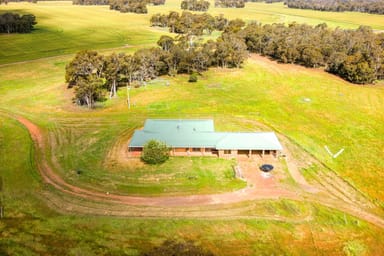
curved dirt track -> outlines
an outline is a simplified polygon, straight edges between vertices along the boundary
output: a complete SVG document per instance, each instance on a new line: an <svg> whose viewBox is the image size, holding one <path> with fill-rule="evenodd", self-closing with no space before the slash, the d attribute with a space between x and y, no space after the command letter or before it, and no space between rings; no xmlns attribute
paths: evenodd
<svg viewBox="0 0 384 256"><path fill-rule="evenodd" d="M218 194L204 195L181 196L147 197L131 196L108 194L88 190L74 186L64 181L60 176L56 174L48 164L44 156L43 155L38 163L39 171L44 181L58 189L67 193L89 199L107 201L111 201L131 205L156 206L190 206L216 204L226 203L226 204L265 198L277 198L282 197L287 198L298 199L297 195L293 192L286 190L278 189L274 188L249 186L239 191ZM42 134L37 126L28 120L22 117L18 117L17 120L27 128L34 142L39 149L44 149L44 144Z"/></svg>
<svg viewBox="0 0 384 256"><path fill-rule="evenodd" d="M218 217L229 218L263 218L263 216L247 216L239 209L230 211L226 209L217 210L217 207L232 204L249 201L268 199L277 199L282 198L320 204L335 209L343 211L373 224L384 229L384 219L366 210L373 207L368 203L355 200L353 196L344 195L346 190L338 188L346 185L341 181L337 184L324 182L319 186L314 187L306 182L301 175L300 180L294 180L300 185L301 191L295 190L293 191L275 186L270 182L260 183L250 174L245 175L248 182L247 188L233 192L219 194L203 195L181 196L147 197L119 195L87 190L70 184L65 181L51 169L46 158L43 154L39 154L36 161L39 172L45 183L49 184L61 193L68 195L73 198L66 201L72 201L68 204L60 197L52 197L47 200L55 205L59 211L101 215L109 215L139 217L193 217L214 218ZM45 147L42 133L38 127L30 121L22 117L16 117L16 119L27 128L38 152L42 152ZM76 202L83 203L84 199L89 200L89 204L98 203L96 208L89 207L86 205L76 205ZM126 211L119 208L119 206L129 206L130 211ZM266 219L278 219L284 221L285 217L279 218L275 216ZM295 179L301 174L297 172L292 175ZM61 205L71 205L64 209L60 209ZM184 211L179 207L187 207L189 210ZM204 212L204 208L199 207L206 207L209 211ZM320 191L321 195L315 194ZM302 219L307 220L308 216Z"/></svg>

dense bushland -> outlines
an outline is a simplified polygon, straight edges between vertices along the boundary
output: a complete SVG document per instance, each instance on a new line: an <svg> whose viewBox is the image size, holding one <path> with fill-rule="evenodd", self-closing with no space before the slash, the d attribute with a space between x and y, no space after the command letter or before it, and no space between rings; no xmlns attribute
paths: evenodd
<svg viewBox="0 0 384 256"><path fill-rule="evenodd" d="M109 0L110 9L119 11L125 13L125 12L142 13L146 13L148 12L147 7L147 1L143 0Z"/></svg>
<svg viewBox="0 0 384 256"><path fill-rule="evenodd" d="M126 12L139 13L143 14L148 12L147 5L148 4L159 5L163 5L165 2L165 0L109 0L109 3L110 9L119 11L124 13Z"/></svg>
<svg viewBox="0 0 384 256"><path fill-rule="evenodd" d="M346 30L338 28L333 30L328 28L325 24L321 24L314 27L304 24L299 24L293 23L288 26L281 24L268 24L264 25L253 23L248 26L238 33L244 39L249 51L269 56L283 63L294 63L310 67L317 67L324 66L326 70L337 75L350 82L360 84L372 83L377 79L384 79L384 33L375 34L370 27L360 27L355 30Z"/></svg>
<svg viewBox="0 0 384 256"><path fill-rule="evenodd" d="M29 33L33 30L33 26L37 24L35 15L30 14L26 14L21 16L18 14L8 12L1 15L0 16L0 33Z"/></svg>
<svg viewBox="0 0 384 256"><path fill-rule="evenodd" d="M181 5L181 9L193 11L207 11L210 5L211 4L207 1L203 0L182 0Z"/></svg>
<svg viewBox="0 0 384 256"><path fill-rule="evenodd" d="M0 4L6 4L6 5L10 2L26 2L33 3L37 3L37 0L26 0L28 1L22 0L0 0Z"/></svg>
<svg viewBox="0 0 384 256"><path fill-rule="evenodd" d="M309 9L325 11L333 11L337 12L350 11L362 12L378 14L384 14L384 2L381 0L331 0L333 1L327 0L285 0L288 7L292 8Z"/></svg>
<svg viewBox="0 0 384 256"><path fill-rule="evenodd" d="M259 2L272 3L281 2L285 2L285 0L247 0L244 2Z"/></svg>
<svg viewBox="0 0 384 256"><path fill-rule="evenodd" d="M109 5L109 0L74 0L71 2L75 5Z"/></svg>
<svg viewBox="0 0 384 256"><path fill-rule="evenodd" d="M186 34L190 34L198 36L205 34L211 34L214 30L223 31L226 26L228 25L229 21L221 15L214 17L207 13L201 14L193 14L189 12L184 11L181 15L177 12L171 11L168 15L159 13L155 14L151 17L150 22L151 26L168 27L171 33Z"/></svg>
<svg viewBox="0 0 384 256"><path fill-rule="evenodd" d="M228 8L244 8L245 6L245 1L243 0L215 0L215 7Z"/></svg>
<svg viewBox="0 0 384 256"><path fill-rule="evenodd" d="M371 83L378 79L384 79L384 33L374 33L371 28L362 26L355 30L335 29L328 28L326 24L320 24L314 27L304 24L293 23L288 25L282 24L266 24L252 23L243 28L246 24L240 19L229 21L221 16L213 17L208 14L192 14L184 11L182 15L172 12L167 15L156 14L151 17L151 26L170 27L170 32L193 35L202 35L205 31L209 33L215 30L225 30L221 38L230 37L236 35L236 39L242 39L246 43L248 51L258 53L270 57L283 63L293 63L303 65L307 67L325 67L326 71L333 73L352 83L363 84Z"/></svg>
<svg viewBox="0 0 384 256"><path fill-rule="evenodd" d="M165 0L74 0L71 2L75 5L109 5L111 10L117 10L121 12L145 13L147 13L148 12L147 7L148 4L159 5L163 5L165 2Z"/></svg>

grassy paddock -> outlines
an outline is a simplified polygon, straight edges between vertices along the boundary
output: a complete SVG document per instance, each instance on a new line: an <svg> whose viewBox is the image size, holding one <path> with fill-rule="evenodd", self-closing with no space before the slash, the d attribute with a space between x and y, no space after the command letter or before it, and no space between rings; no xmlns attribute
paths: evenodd
<svg viewBox="0 0 384 256"><path fill-rule="evenodd" d="M266 126L288 136L292 140L379 203L384 202L383 176L384 118L381 110L384 103L384 88L379 86L355 86L318 70L307 69L290 65L279 65L264 59L250 59L241 70L212 69L203 75L196 84L187 83L188 76L165 77L171 84L167 87L159 83L132 91L133 109L127 110L125 89L121 88L117 99L108 100L92 111L71 105L72 91L67 90L64 81L64 68L72 56L60 56L46 59L0 66L0 108L27 117L40 126L50 147L44 153L53 158L52 164L63 177L70 179L74 169L86 170L84 181L98 184L110 179L109 189L124 171L121 167L103 170L107 153L122 134L142 126L147 117L182 118L213 118L219 131L254 131ZM232 220L166 219L141 219L60 215L49 209L44 201L39 199L42 189L31 154L31 141L26 130L14 120L0 116L0 174L4 180L4 199L7 217L0 223L0 254L23 255L64 254L135 255L167 239L193 239L219 255L290 254L294 255L364 253L378 256L382 251L383 231L342 213L316 205L291 201L257 202L246 215L268 213L290 218L285 221L266 219ZM25 35L0 35L0 62L4 63L76 52L80 49L118 47L125 45L153 44L163 31L147 28L148 15L121 14L107 10L107 7L73 7L67 2L41 2L36 5L21 3L0 6L1 10L18 9L37 14L39 24L37 34ZM287 9L280 4L247 4L247 9L216 9L232 17L243 17L248 20L259 19L264 22L290 21L299 17L310 24L333 20L332 26L355 27L357 22L368 22L379 30L384 23L381 16L352 13L328 13ZM150 7L150 13L178 8L176 1L169 1L164 7ZM346 150L336 159L331 158L324 149L325 144L334 152L342 148ZM309 218L292 219L298 213L309 213ZM255 14L268 7L271 13ZM123 33L122 39L115 34L116 28ZM106 25L99 28L101 16ZM63 45L61 38L68 38ZM74 22L76 17L84 21ZM134 48L124 48L125 52ZM146 175L153 170L145 170ZM95 170L95 177L90 171Z"/></svg>
<svg viewBox="0 0 384 256"><path fill-rule="evenodd" d="M66 172L67 178L72 184L78 184L95 189L117 193L135 195L177 195L200 194L207 194L235 190L245 187L245 182L235 179L232 167L233 163L232 161L215 158L189 157L175 157L160 165L145 165L133 160L125 167L113 167L108 170L95 168L94 166L88 166L88 169L81 169L80 175L74 171L70 172Z"/></svg>
<svg viewBox="0 0 384 256"><path fill-rule="evenodd" d="M34 14L38 23L35 27L36 29L30 34L22 34L0 35L0 40L2 47L0 51L0 63L8 63L19 61L73 53L86 49L99 49L117 47L122 48L135 45L152 44L165 32L151 29L148 25L149 15L126 14L122 14L118 12L109 10L109 6L73 6L70 1L63 1L61 2L38 2L37 4L21 3L11 3L6 6L0 6L0 11L20 11Z"/></svg>
<svg viewBox="0 0 384 256"><path fill-rule="evenodd" d="M89 49L99 49L116 47L121 48L140 45L154 45L161 35L167 33L164 29L153 28L149 27L149 20L152 14L160 12L167 13L172 10L177 10L181 12L179 0L167 0L165 6L148 6L149 14L142 15L129 13L125 14L110 10L108 6L73 6L70 1L40 1L36 4L24 3L11 3L0 6L0 12L11 11L23 13L31 13L35 15L38 23L32 34L24 34L0 35L0 64L66 54L72 54L80 50ZM290 22L296 22L314 25L326 22L330 27L356 28L360 25L372 26L375 30L384 30L384 16L351 12L340 13L290 9L286 7L281 3L274 4L256 3L247 3L245 8L236 9L230 8L215 8L212 1L209 13L213 15L223 14L231 19L240 17L246 21L258 21L263 23Z"/></svg>
<svg viewBox="0 0 384 256"><path fill-rule="evenodd" d="M383 231L342 213L307 203L286 200L251 202L245 202L240 205L245 207L247 216L267 216L267 217L233 220L218 219L214 220L184 219L145 219L59 215L51 211L39 200L41 189L31 155L31 141L26 130L16 122L11 119L1 116L0 134L2 139L0 160L12 163L5 168L1 164L1 175L5 181L4 196L6 218L0 221L0 254L15 255L137 255L141 252L160 244L166 239L179 240L194 240L201 246L219 255L254 255L259 253L300 255L317 253L324 254L342 255L345 250L361 250L365 253L375 255L379 254L382 247ZM280 216L282 220L272 220L269 216Z"/></svg>
<svg viewBox="0 0 384 256"><path fill-rule="evenodd" d="M0 68L0 78L3 83L0 90L3 96L0 107L13 112L26 115L39 124L50 134L53 153L58 157L58 161L63 168L62 173L79 168L90 170L92 165L99 170L108 149L123 131L132 130L143 125L145 119L149 117L180 118L211 118L215 119L217 129L224 131L249 131L258 129L258 122L266 124L289 137L373 199L379 202L384 201L384 195L380 181L384 164L382 156L384 129L382 125L384 118L380 111L384 97L384 86L360 86L352 85L324 72L290 65L277 64L264 59L250 59L242 70L211 69L194 85L187 83L187 76L163 77L170 82L170 86L156 84L133 90L131 97L135 105L131 110L127 109L124 87L119 90L119 97L105 103L105 107L91 111L71 105L71 95L63 83L63 63L69 58L59 57L50 60L4 66ZM331 158L324 149L325 144L335 153L342 148L346 150L336 159ZM310 102L304 101L308 97Z"/></svg>

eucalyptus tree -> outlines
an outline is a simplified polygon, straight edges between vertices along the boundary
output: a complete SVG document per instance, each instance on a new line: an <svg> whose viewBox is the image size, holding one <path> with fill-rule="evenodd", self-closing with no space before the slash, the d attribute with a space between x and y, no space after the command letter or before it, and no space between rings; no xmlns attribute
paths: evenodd
<svg viewBox="0 0 384 256"><path fill-rule="evenodd" d="M156 55L153 54L153 50L151 49L141 49L134 53L134 59L137 64L137 68L133 75L137 81L139 81L141 85L144 85L146 80L147 81L151 79L154 79L157 75L156 65L157 61Z"/></svg>
<svg viewBox="0 0 384 256"><path fill-rule="evenodd" d="M169 52L174 45L174 39L171 37L166 35L162 35L158 41L157 40L157 45L159 45L163 51Z"/></svg>
<svg viewBox="0 0 384 256"><path fill-rule="evenodd" d="M106 84L110 92L109 95L110 98L117 96L117 85L120 80L123 73L124 61L125 54L123 53L118 54L114 53L113 53L105 58L106 68L105 72Z"/></svg>
<svg viewBox="0 0 384 256"><path fill-rule="evenodd" d="M29 33L33 30L33 26L37 24L35 15L29 14L25 14L21 16L19 15L20 14L7 12L1 15L0 16L0 33Z"/></svg>
<svg viewBox="0 0 384 256"><path fill-rule="evenodd" d="M209 9L210 3L209 1L201 0L182 0L181 3L181 9L193 11L206 11Z"/></svg>
<svg viewBox="0 0 384 256"><path fill-rule="evenodd" d="M66 70L65 79L69 87L76 86L80 79L85 80L89 78L94 77L98 79L102 78L104 74L106 64L105 63L105 56L101 55L96 51L85 50L77 53L74 58L70 63L66 65Z"/></svg>
<svg viewBox="0 0 384 256"><path fill-rule="evenodd" d="M244 61L248 55L247 47L243 39L231 33L224 33L221 37L217 39L216 46L215 56L217 64L223 68L230 67L235 67L239 68Z"/></svg>
<svg viewBox="0 0 384 256"><path fill-rule="evenodd" d="M94 108L95 104L96 101L104 99L103 98L103 89L104 81L100 78L94 77L96 76L87 76L89 77L79 79L77 85L73 88L75 88L75 102L79 105L85 105L89 108Z"/></svg>
<svg viewBox="0 0 384 256"><path fill-rule="evenodd" d="M104 55L99 55L98 52L85 50L80 52L76 54L75 58L66 66L66 70L65 79L68 84L68 88L75 87L75 97L74 101L80 105L86 105L90 108L93 108L95 101L103 99L102 92L102 87L104 86L105 80L104 81L106 63Z"/></svg>

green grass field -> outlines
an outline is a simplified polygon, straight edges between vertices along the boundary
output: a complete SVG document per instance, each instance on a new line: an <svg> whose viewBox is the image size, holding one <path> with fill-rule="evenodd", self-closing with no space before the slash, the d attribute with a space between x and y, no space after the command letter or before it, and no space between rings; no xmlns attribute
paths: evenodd
<svg viewBox="0 0 384 256"><path fill-rule="evenodd" d="M149 13L145 15L132 14L128 13L123 14L118 12L109 10L109 6L93 6L89 7L79 6L73 6L70 1L40 1L36 4L22 3L11 3L6 6L0 6L0 13L7 11L13 11L23 13L33 13L37 19L36 30L30 35L1 35L0 64L66 54L70 54L85 49L123 48L129 46L154 44L162 34L167 32L163 29L149 28L148 23L151 15L158 12L167 13L172 10L176 10L180 12L179 1L169 0L165 6L149 6ZM384 16L358 13L337 13L290 9L281 4L247 3L246 8L242 9L210 8L209 13L216 15L222 14L231 19L240 17L246 21L258 21L264 23L270 23L283 22L287 23L294 22L304 23L315 25L326 22L331 27L356 28L361 25L370 26L377 30L384 30Z"/></svg>
<svg viewBox="0 0 384 256"><path fill-rule="evenodd" d="M105 52L118 51L132 51L140 47L153 44L164 31L148 27L150 14L178 9L178 1L167 1L166 6L150 7L148 15L125 14L109 11L107 7L89 7L73 6L68 2L40 2L36 5L24 3L12 3L0 7L0 11L15 10L34 13L39 23L36 31L28 35L0 35L0 63L9 64L0 66L0 110L27 117L42 128L49 147L43 153L50 156L52 167L66 180L79 186L136 194L161 194L168 183L154 186L150 183L144 189L134 185L138 179L152 172L158 172L157 178L173 184L183 183L168 193L188 193L197 187L206 193L223 189L231 190L243 185L232 181L224 176L232 162L180 159L169 161L170 169L162 168L158 170L143 169L141 174L132 173L132 169L123 166L105 167L107 153L118 139L142 125L146 118L213 118L218 131L250 131L266 126L286 136L329 168L315 167L327 171L334 171L379 205L383 206L384 200L383 170L384 130L384 86L354 86L324 72L290 65L281 65L258 58L249 59L242 70L211 69L195 84L187 83L187 76L163 77L171 83L167 88L160 82L132 91L133 108L129 111L125 103L126 95L124 89L119 90L119 97L105 102L92 111L71 104L72 93L64 83L64 68L75 52L81 49L101 49ZM246 214L265 217L233 220L223 219L202 220L197 218L181 219L144 219L105 217L60 214L49 208L41 192L45 190L37 173L32 143L25 128L9 117L0 115L0 174L4 181L3 191L6 219L0 221L0 254L6 252L12 255L135 255L167 239L192 239L219 255L251 254L326 255L379 255L382 251L383 230L339 212L314 204L285 200L254 202L245 202L243 207L250 209ZM379 30L383 30L384 16L355 13L329 13L289 9L280 4L247 3L247 9L210 9L213 14L223 13L230 18L241 17L248 21L257 20L264 22L305 22L311 24L326 22L331 26L354 28L363 23ZM202 183L189 184L190 180L171 171L179 165L178 160L190 171L192 176L198 176ZM222 165L222 171L205 179L201 168L208 164L213 166ZM323 148L326 144L334 153L343 147L345 151L336 159L331 158ZM164 175L172 172L179 177L167 181ZM83 170L82 177L76 176L74 170ZM113 50L109 49L126 45L133 47ZM274 215L283 216L282 220L273 220ZM214 187L208 186L212 179ZM307 213L311 218L303 218Z"/></svg>
<svg viewBox="0 0 384 256"><path fill-rule="evenodd" d="M192 219L143 219L62 215L50 210L40 196L41 187L31 155L31 141L26 130L12 119L1 117L0 133L2 134L0 161L10 163L6 168L2 167L1 175L4 181L3 192L5 200L5 210L7 217L0 221L0 254L5 255L135 255L159 244L166 239L193 240L218 255L232 255L236 253L240 255L273 254L310 255L314 253L340 255L347 251L368 253L374 255L381 252L381 242L384 235L383 231L342 213L329 210L321 206L287 200L252 202L243 203L247 215L261 217L236 220L214 219L210 220ZM282 220L273 220L274 216L280 216Z"/></svg>

